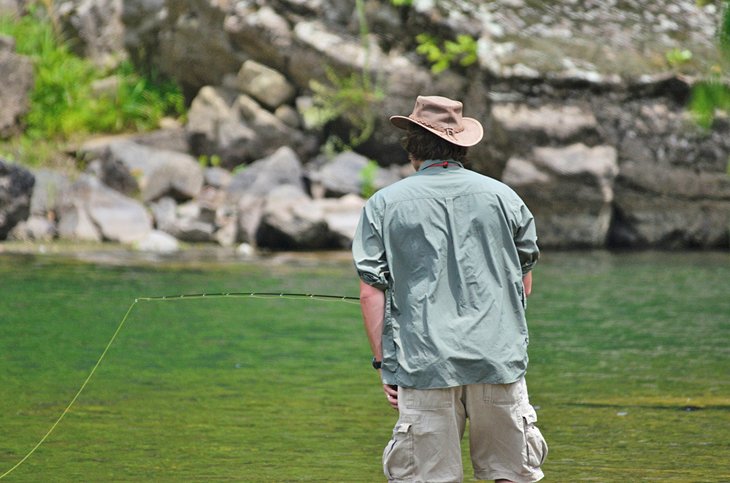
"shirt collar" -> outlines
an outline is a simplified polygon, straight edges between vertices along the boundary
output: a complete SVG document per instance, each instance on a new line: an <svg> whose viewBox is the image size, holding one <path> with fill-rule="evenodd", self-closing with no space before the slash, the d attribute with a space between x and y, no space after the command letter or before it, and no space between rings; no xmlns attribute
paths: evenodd
<svg viewBox="0 0 730 483"><path fill-rule="evenodd" d="M423 171L428 168L433 167L435 169L439 167L445 168L453 166L457 166L463 168L463 164L459 162L452 159L446 160L433 159L431 160L424 160L420 167L418 171ZM443 163L448 163L445 167Z"/></svg>

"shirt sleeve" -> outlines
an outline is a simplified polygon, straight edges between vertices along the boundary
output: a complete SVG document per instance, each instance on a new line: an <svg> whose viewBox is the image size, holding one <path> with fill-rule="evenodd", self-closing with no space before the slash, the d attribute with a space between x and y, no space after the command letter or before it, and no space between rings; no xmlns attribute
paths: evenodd
<svg viewBox="0 0 730 483"><path fill-rule="evenodd" d="M352 251L354 263L360 279L365 283L381 290L385 290L388 286L388 268L385 248L382 236L382 218L375 207L373 198L371 198L363 209L353 240Z"/></svg>
<svg viewBox="0 0 730 483"><path fill-rule="evenodd" d="M524 203L520 202L516 215L516 228L514 232L514 242L517 249L523 276L530 272L537 262L540 254L537 242L537 237L534 217L530 211Z"/></svg>

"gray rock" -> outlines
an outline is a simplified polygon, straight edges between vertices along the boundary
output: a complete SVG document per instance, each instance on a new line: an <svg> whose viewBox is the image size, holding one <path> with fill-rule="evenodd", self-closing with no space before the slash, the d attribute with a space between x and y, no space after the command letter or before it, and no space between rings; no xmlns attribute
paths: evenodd
<svg viewBox="0 0 730 483"><path fill-rule="evenodd" d="M365 191L376 191L401 179L398 167L391 169L385 169L379 166L371 164L368 158L352 151L347 151L337 155L325 163L321 167L310 172L309 177L312 183L312 192L322 192L325 197L339 197L349 194L361 195Z"/></svg>
<svg viewBox="0 0 730 483"><path fill-rule="evenodd" d="M225 30L228 34L232 44L239 50L245 52L254 59L280 69L285 67L292 43L293 34L288 22L285 18L269 6L254 7L248 2L237 2L234 11L226 18L224 26Z"/></svg>
<svg viewBox="0 0 730 483"><path fill-rule="evenodd" d="M54 223L45 217L35 215L31 215L28 219L19 223L13 228L8 237L10 240L25 241L50 241L54 239L56 235L56 227Z"/></svg>
<svg viewBox="0 0 730 483"><path fill-rule="evenodd" d="M591 247L596 248L605 246L612 216L613 184L618 171L617 154L615 149L607 145L590 148L580 143L562 148L535 148L528 159L510 158L505 170L503 181L517 191L526 203L537 220L541 245L553 247Z"/></svg>
<svg viewBox="0 0 730 483"><path fill-rule="evenodd" d="M226 190L226 196L228 203L236 204L241 197L245 194L262 196L269 193L278 186L287 184L296 186L304 192L303 167L298 155L290 147L281 147L271 155L249 165L234 175Z"/></svg>
<svg viewBox="0 0 730 483"><path fill-rule="evenodd" d="M713 173L646 163L626 162L621 164L619 175L616 182L615 208L616 212L610 240L613 246L626 247L677 249L696 248L730 248L730 178L724 173Z"/></svg>
<svg viewBox="0 0 730 483"><path fill-rule="evenodd" d="M58 171L42 168L33 171L36 180L31 201L31 214L45 217L48 215L55 216L59 206L68 190L71 185L71 181L68 176Z"/></svg>
<svg viewBox="0 0 730 483"><path fill-rule="evenodd" d="M21 0L0 0L0 15L4 15L12 17L19 15L21 11Z"/></svg>
<svg viewBox="0 0 730 483"><path fill-rule="evenodd" d="M237 76L237 84L240 90L262 104L267 108L272 111L293 99L295 94L295 89L281 73L271 68L252 60L247 60L241 67Z"/></svg>
<svg viewBox="0 0 730 483"><path fill-rule="evenodd" d="M256 246L274 249L287 249L291 250L306 249L319 249L331 247L332 243L329 229L325 220L323 211L299 187L291 185L283 185L272 190L266 197L266 202L262 218L256 234Z"/></svg>
<svg viewBox="0 0 730 483"><path fill-rule="evenodd" d="M232 175L229 171L219 167L210 167L205 169L204 174L205 184L217 188L226 188L230 184L232 179Z"/></svg>
<svg viewBox="0 0 730 483"><path fill-rule="evenodd" d="M114 67L127 57L124 47L124 26L122 20L122 14L124 6L122 0L80 0L78 1L66 1L59 4L56 9L56 14L60 21L66 37L74 40L70 43L79 55L89 58L99 66L107 68Z"/></svg>
<svg viewBox="0 0 730 483"><path fill-rule="evenodd" d="M170 196L181 200L193 198L199 193L203 185L203 172L198 162L189 155L173 151L153 149L130 141L118 141L110 144L102 157L102 181L121 192L129 194L139 191L141 198L146 202L153 201L164 196Z"/></svg>
<svg viewBox="0 0 730 483"><path fill-rule="evenodd" d="M160 230L170 233L174 228L177 217L177 203L172 197L164 197L154 202L150 203L149 206L153 216L155 226Z"/></svg>
<svg viewBox="0 0 730 483"><path fill-rule="evenodd" d="M511 103L495 104L492 108L492 113L495 119L507 133L513 143L521 143L534 146L551 142L557 142L564 144L580 141L585 142L591 138L597 138L598 123L590 108L573 105L545 105L535 108Z"/></svg>
<svg viewBox="0 0 730 483"><path fill-rule="evenodd" d="M144 237L135 243L134 246L139 251L165 254L174 253L180 250L179 243L177 239L170 235L162 231L152 230Z"/></svg>
<svg viewBox="0 0 730 483"><path fill-rule="evenodd" d="M30 214L30 210L32 194L34 187L35 179L32 173L23 167L9 163L0 158L0 240L5 239L14 226L27 219Z"/></svg>
<svg viewBox="0 0 730 483"><path fill-rule="evenodd" d="M29 111L29 96L34 84L33 64L29 58L15 54L12 50L0 49L0 83L3 87L0 91L0 140L21 132L21 119Z"/></svg>
<svg viewBox="0 0 730 483"><path fill-rule="evenodd" d="M360 217L366 200L354 194L350 194L337 199L331 198L314 200L313 202L316 207L323 212L325 221L327 224L333 238L335 245L341 248L350 248L356 229Z"/></svg>
<svg viewBox="0 0 730 483"><path fill-rule="evenodd" d="M152 229L152 221L144 206L139 202L109 188L97 179L87 175L82 175L71 187L67 198L60 209L59 234L62 238L81 240L105 240L126 243L131 243L142 239L147 236Z"/></svg>

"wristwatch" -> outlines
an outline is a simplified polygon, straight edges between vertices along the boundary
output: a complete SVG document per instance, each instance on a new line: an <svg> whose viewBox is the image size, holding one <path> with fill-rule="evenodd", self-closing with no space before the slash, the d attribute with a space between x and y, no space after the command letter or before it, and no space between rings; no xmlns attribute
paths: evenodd
<svg viewBox="0 0 730 483"><path fill-rule="evenodd" d="M382 363L382 361L377 361L375 357L373 357L372 360L372 365L375 370L381 369Z"/></svg>

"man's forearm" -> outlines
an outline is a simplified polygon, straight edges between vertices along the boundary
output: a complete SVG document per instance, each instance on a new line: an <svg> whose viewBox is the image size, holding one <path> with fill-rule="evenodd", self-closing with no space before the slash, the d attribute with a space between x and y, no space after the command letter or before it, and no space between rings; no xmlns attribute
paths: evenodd
<svg viewBox="0 0 730 483"><path fill-rule="evenodd" d="M382 360L382 335L385 306L385 292L366 284L360 281L360 302L363 320L366 333L373 354L376 360Z"/></svg>

